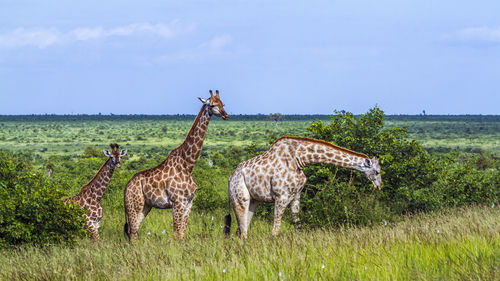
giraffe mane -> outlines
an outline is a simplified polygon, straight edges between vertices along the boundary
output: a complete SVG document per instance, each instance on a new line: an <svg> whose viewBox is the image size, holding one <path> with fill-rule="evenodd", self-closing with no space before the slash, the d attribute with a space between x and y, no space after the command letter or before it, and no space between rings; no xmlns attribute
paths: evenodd
<svg viewBox="0 0 500 281"><path fill-rule="evenodd" d="M312 138L307 137L291 136L284 136L279 138L273 143L276 143L284 139L289 139L302 141L306 141L320 144L328 146L344 152L364 158L369 159L367 155L345 148L336 145L329 142Z"/></svg>
<svg viewBox="0 0 500 281"><path fill-rule="evenodd" d="M178 148L173 149L169 155L169 157L171 153L172 155L172 152L179 150L187 141L189 137L192 133L195 127L195 126L201 117L205 110L207 106L208 105L203 105L200 111L194 121L192 125L190 130L186 136L186 137L182 144L177 147ZM168 160L168 157L167 158Z"/></svg>
<svg viewBox="0 0 500 281"><path fill-rule="evenodd" d="M111 158L108 158L106 162L103 164L99 170L94 176L87 184L82 187L82 189L88 186L91 186L96 181L98 177L102 172L104 168L105 168L109 161L111 161Z"/></svg>

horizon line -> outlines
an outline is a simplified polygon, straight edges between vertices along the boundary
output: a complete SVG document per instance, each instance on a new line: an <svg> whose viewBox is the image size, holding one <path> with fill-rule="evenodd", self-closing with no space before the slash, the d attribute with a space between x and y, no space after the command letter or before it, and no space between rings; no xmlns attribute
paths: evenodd
<svg viewBox="0 0 500 281"><path fill-rule="evenodd" d="M112 114L114 113L105 114L97 113L99 114L91 113L93 114L85 113L72 114L44 113L27 113L25 114L0 114L0 117L8 117L31 116L52 116L56 117L61 116L93 116L97 117L101 116L106 117L116 116L114 117L129 116L195 116L198 114L190 113L159 114L129 113L131 114ZM500 116L500 112L499 114L468 113L454 114L450 113L426 114L420 114L399 113L395 114L383 114L386 116L419 116L423 117L436 116ZM313 114L293 113L282 113L276 112L284 116L333 116L337 114L331 113L317 113ZM254 113L250 114L242 113L233 113L229 115L238 116L266 116L277 113ZM357 113L353 115L361 115L366 113L357 114Z"/></svg>

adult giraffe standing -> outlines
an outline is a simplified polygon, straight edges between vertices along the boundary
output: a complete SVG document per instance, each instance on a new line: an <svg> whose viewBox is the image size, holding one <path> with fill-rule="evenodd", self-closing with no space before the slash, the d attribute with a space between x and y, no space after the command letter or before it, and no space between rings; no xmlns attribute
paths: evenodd
<svg viewBox="0 0 500 281"><path fill-rule="evenodd" d="M111 152L104 150L104 154L110 158L103 164L97 173L90 182L83 186L77 195L67 198L62 199L64 203L68 204L71 203L75 203L87 211L84 215L86 222L85 228L89 231L91 238L101 241L100 237L98 233L100 226L100 222L103 216L103 209L101 205L101 200L109 184L114 171L115 167L120 167L120 163L121 157L127 153L126 148L120 151L118 144L111 144Z"/></svg>
<svg viewBox="0 0 500 281"><path fill-rule="evenodd" d="M373 184L375 188L380 189L382 184L379 161L375 158L371 159L364 154L345 149L325 141L302 137L281 137L264 153L239 164L229 179L228 188L229 204L232 205L238 222L238 232L242 237L246 238L251 219L257 207L260 202L275 202L273 235L279 235L282 216L286 207L291 203L291 209L296 221L298 220L300 193L305 184L307 179L302 170L305 165L314 162L328 163L362 171ZM225 235L230 233L231 218L229 212L225 219L226 223L224 230Z"/></svg>
<svg viewBox="0 0 500 281"><path fill-rule="evenodd" d="M123 230L131 241L136 240L141 223L153 207L164 209L173 208L173 225L175 233L180 239L184 238L188 219L197 187L192 177L192 171L200 154L210 119L213 114L225 120L229 118L224 109L224 105L220 99L218 90L215 95L210 91L211 98L207 99L199 98L203 104L184 142L170 153L164 162L154 168L140 172L134 175L125 188L124 200L126 220Z"/></svg>

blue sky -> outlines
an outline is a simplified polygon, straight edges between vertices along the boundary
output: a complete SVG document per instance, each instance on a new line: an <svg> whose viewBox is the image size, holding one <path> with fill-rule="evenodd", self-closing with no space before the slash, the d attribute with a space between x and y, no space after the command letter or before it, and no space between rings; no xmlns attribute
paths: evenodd
<svg viewBox="0 0 500 281"><path fill-rule="evenodd" d="M305 1L216 0L150 1L44 1L0 0L0 114L83 114L159 114L196 113L201 105L197 96L208 97L208 89L219 89L228 113L239 114L271 113L330 114L334 109L363 113L376 104L388 114L419 114L423 109L429 114L500 114L500 1L423 0Z"/></svg>

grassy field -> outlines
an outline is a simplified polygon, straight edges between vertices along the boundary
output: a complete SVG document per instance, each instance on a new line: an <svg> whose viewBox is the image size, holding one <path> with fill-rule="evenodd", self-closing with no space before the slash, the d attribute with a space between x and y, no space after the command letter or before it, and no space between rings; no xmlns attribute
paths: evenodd
<svg viewBox="0 0 500 281"><path fill-rule="evenodd" d="M222 211L206 214L194 212L191 217L186 241L178 241L172 237L171 211L153 210L143 225L140 238L135 245L129 245L122 236L123 214L117 211L107 212L101 231L105 243L98 244L86 239L81 241L73 248L57 245L43 249L30 246L16 251L4 250L0 251L0 280L57 280L68 279L91 280L323 280L498 280L500 276L500 212L497 207L485 206L452 210L403 218L399 222L367 228L296 230L286 223L282 234L275 238L271 236L271 222L258 218L253 222L248 241L243 241L233 236L226 240L222 234Z"/></svg>
<svg viewBox="0 0 500 281"><path fill-rule="evenodd" d="M39 122L24 121L0 122L0 148L17 151L21 150L36 153L43 156L49 156L54 154L65 155L76 155L81 153L86 146L107 147L111 141L117 143L133 152L139 151L146 154L163 150L167 152L176 147L183 141L193 122L194 117L183 120L175 120L155 121L147 120L83 121ZM278 129L272 121L223 121L214 118L210 124L204 145L204 151L214 151L223 146L232 145L267 144L267 137L271 134L281 135L286 134L296 135L303 134L305 128L310 125L313 120L280 122Z"/></svg>
<svg viewBox="0 0 500 281"><path fill-rule="evenodd" d="M431 151L446 152L453 150L472 152L476 152L480 150L500 153L500 116L447 116L417 117L407 118L400 116L392 116L388 118L387 127L400 127L407 126L410 137L416 139L425 147Z"/></svg>
<svg viewBox="0 0 500 281"><path fill-rule="evenodd" d="M130 117L110 116L16 117L0 116L0 149L31 152L38 156L41 169L52 155L67 156L56 159L53 177L66 179L69 193L73 194L93 176L102 163L100 158L80 158L86 147L96 147L101 158L101 150L114 141L129 150L124 166L117 171L103 200L105 214L100 232L106 242L97 244L87 239L80 240L75 247L56 245L43 248L32 246L0 250L0 280L59 280L63 279L96 280L500 280L500 212L497 206L478 206L417 215L410 217L387 218L388 224L369 227L330 229L308 229L296 230L285 220L282 234L276 238L271 236L272 223L268 217L255 216L247 242L234 237L227 239L222 236L222 227L225 210L219 209L209 213L194 209L189 221L187 238L181 242L173 237L171 210L153 209L140 228L140 240L130 246L123 236L123 188L134 171L152 167L163 160L170 150L182 143L195 116L134 116ZM469 152L488 151L495 157L500 151L500 117L464 116L389 116L385 127L407 126L410 138L419 140L429 152L465 151ZM215 118L210 123L202 155L198 164L209 165L207 155L228 147L255 146L265 148L271 138L283 135L303 135L307 126L319 119L328 122L328 116L301 117L280 122L278 126L261 115L250 118L240 116L227 121ZM211 179L197 183L202 187L220 190L227 196L227 180L232 168L213 168ZM233 214L233 233L236 224ZM195 173L202 173L202 169L195 169Z"/></svg>
<svg viewBox="0 0 500 281"><path fill-rule="evenodd" d="M166 153L181 143L192 124L194 116L174 117L176 116L104 116L100 117L78 116L34 117L14 118L7 116L0 116L0 148L11 150L32 152L44 157L56 154L74 156L79 154L88 146L105 147L111 142L116 142L132 151L147 154L164 151ZM417 140L432 151L446 152L452 150L475 152L481 150L500 153L500 117L462 116L435 117L403 116L388 116L386 123L387 128L408 126L409 137ZM211 121L204 146L204 152L212 152L223 147L233 145L237 146L254 144L259 145L267 145L269 135L279 136L284 135L303 135L306 128L314 121L320 119L328 123L328 116L316 116L286 119L276 127L273 121L267 121L260 116L247 117L236 117L226 122L216 117Z"/></svg>

